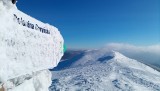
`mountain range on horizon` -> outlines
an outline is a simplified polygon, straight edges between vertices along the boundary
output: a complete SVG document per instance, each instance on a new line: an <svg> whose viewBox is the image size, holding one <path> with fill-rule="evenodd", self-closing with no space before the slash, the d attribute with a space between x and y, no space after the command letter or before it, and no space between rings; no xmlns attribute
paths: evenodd
<svg viewBox="0 0 160 91"><path fill-rule="evenodd" d="M72 64L72 62L73 64L75 60L76 61L80 59L83 55L85 55L86 52L90 50L82 49L68 49L64 54L64 55L61 60L61 61L58 65L58 66L53 69L50 70L52 70L65 69L67 66L68 64L68 66ZM142 63L149 66L158 71L160 71L160 67L159 64L152 64L145 61L138 60L136 57L129 57L129 58L137 60ZM96 50L101 50L110 51L112 50L106 49L102 48L104 49L93 49ZM126 56L125 54L121 53L122 54Z"/></svg>

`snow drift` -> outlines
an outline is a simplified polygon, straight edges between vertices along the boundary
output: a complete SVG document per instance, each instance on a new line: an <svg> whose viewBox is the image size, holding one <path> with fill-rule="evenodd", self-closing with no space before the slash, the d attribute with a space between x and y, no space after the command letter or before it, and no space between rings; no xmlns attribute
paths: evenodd
<svg viewBox="0 0 160 91"><path fill-rule="evenodd" d="M4 84L5 88L9 90L10 91L47 91L47 89L51 81L49 79L51 76L50 72L47 71L47 69L52 68L56 66L60 60L63 54L63 39L58 29L48 24L43 23L29 16L18 10L16 6L10 2L12 1L10 0L0 0L0 85ZM40 77L42 81L49 81L47 82L42 84L42 82L40 81ZM23 84L30 84L25 87L24 89ZM29 88L29 85L34 88ZM39 87L38 85L37 81L38 83L39 81ZM26 90L22 90L25 89L26 88Z"/></svg>
<svg viewBox="0 0 160 91"><path fill-rule="evenodd" d="M66 61L70 62L71 59L72 61L73 62L69 65L65 65L65 61L60 62L61 66L62 65L67 67L58 66L60 67L55 70L57 71L52 71L53 76L52 79L52 84L50 88L50 91L160 91L160 72L157 71L133 59L131 59L125 56L118 52L109 50L99 49L101 50L96 50L84 51L79 54L77 53L78 55L66 60Z"/></svg>

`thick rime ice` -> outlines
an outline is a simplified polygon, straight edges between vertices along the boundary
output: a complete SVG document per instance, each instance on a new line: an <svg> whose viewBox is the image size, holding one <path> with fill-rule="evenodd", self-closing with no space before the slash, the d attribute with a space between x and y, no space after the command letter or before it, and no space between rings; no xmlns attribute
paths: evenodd
<svg viewBox="0 0 160 91"><path fill-rule="evenodd" d="M0 0L0 87L3 83L6 90L7 88L7 91L47 91L48 87L49 86L51 81L50 80L51 75L49 71L47 71L47 69L55 67L59 62L63 54L63 39L58 29L48 24L45 24L29 16L18 10L14 4L12 4L11 0Z"/></svg>
<svg viewBox="0 0 160 91"><path fill-rule="evenodd" d="M52 85L51 84L51 75L50 71L46 70L42 71L36 72L31 75L25 75L17 78L11 79L6 83L7 91L48 91L48 86Z"/></svg>
<svg viewBox="0 0 160 91"><path fill-rule="evenodd" d="M52 71L53 76L52 79L52 84L50 88L50 91L160 91L160 72L157 71L153 69L148 66L141 63L133 59L131 59L125 56L118 52L99 49L101 50L94 50L81 52L81 53L70 59L67 59L68 62L72 61L73 62L69 65L64 65L67 63L64 61L60 62L61 65L63 65L62 71L61 68L56 67L58 71Z"/></svg>

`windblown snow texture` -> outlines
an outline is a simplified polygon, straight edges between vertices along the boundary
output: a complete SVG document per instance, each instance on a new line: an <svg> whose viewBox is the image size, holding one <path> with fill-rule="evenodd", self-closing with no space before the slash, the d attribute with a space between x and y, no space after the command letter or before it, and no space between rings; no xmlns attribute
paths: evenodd
<svg viewBox="0 0 160 91"><path fill-rule="evenodd" d="M160 72L157 71L133 59L131 59L125 56L118 52L101 49L99 50L93 50L80 52L79 54L75 55L69 59L66 59L69 63L71 59L73 62L69 65L67 65L63 64L67 62L63 61L59 63L65 66L61 67L63 66L58 66L56 70L57 71L52 71L53 76L52 79L52 84L50 88L50 91L160 91ZM73 61L73 59L77 59L75 60Z"/></svg>
<svg viewBox="0 0 160 91"><path fill-rule="evenodd" d="M11 1L12 0L0 0L0 85L3 84L7 90L8 91L47 91L49 85L51 81L50 80L51 75L49 71L46 70L54 67L58 64L60 60L63 55L63 39L58 29L48 24L43 23L29 16L18 10L14 3L13 5Z"/></svg>

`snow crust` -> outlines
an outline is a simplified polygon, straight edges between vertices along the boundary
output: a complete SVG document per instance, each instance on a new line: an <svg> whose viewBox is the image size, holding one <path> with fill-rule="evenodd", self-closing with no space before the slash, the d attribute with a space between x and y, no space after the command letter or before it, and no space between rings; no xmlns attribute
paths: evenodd
<svg viewBox="0 0 160 91"><path fill-rule="evenodd" d="M101 50L93 50L84 52L82 55L77 55L80 56L78 60L74 61L71 65L66 68L54 71L52 71L53 76L52 79L52 84L50 88L50 91L160 91L160 72L157 71L133 59L131 59L118 52L114 51L105 50L99 49ZM72 60L72 62L74 58L72 59L66 61L68 61ZM61 64L63 63L62 61Z"/></svg>
<svg viewBox="0 0 160 91"><path fill-rule="evenodd" d="M60 60L63 55L63 45L64 41L60 33L57 28L46 23L43 23L29 16L18 10L16 6L11 3L11 0L0 0L0 87L3 83L4 85L6 90L9 91L48 91L48 87L51 82L51 78L50 80L51 75L49 71L46 71L50 68L56 67ZM49 30L49 34L43 32L39 29L33 29L23 25L22 21L18 22L17 19L24 18L22 19L27 22L27 21L33 24L37 24L41 28ZM16 19L14 16L15 14L18 18ZM17 80L16 82L14 81Z"/></svg>
<svg viewBox="0 0 160 91"><path fill-rule="evenodd" d="M15 86L19 84L13 84L9 83L11 84L8 83L8 91L48 91L48 86L52 85L51 84L51 75L50 71L46 70L42 70L44 71L40 71L32 74L33 75L29 77L27 76L28 79L27 80L25 76L25 80L24 77L22 77L15 79L11 80L12 83L14 83L18 82L23 81L23 84L22 84L18 86ZM11 89L9 89L9 88L13 88Z"/></svg>

